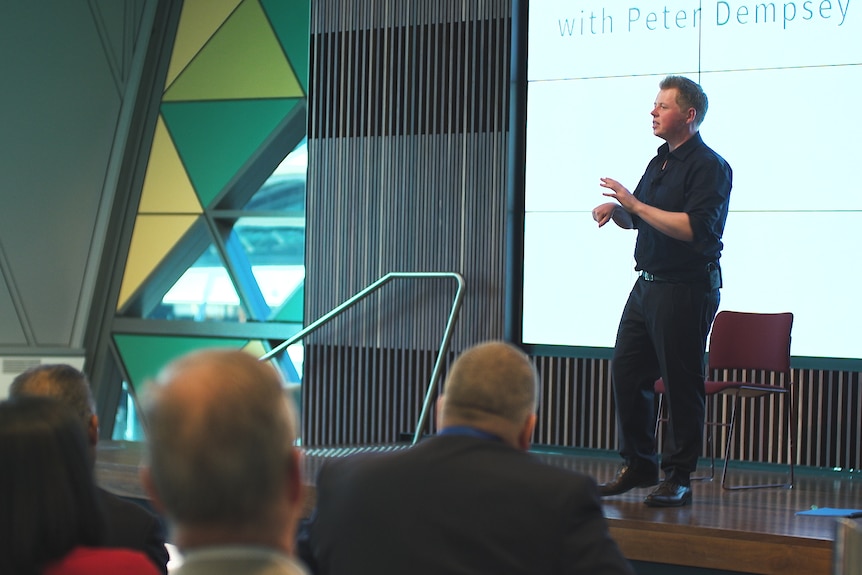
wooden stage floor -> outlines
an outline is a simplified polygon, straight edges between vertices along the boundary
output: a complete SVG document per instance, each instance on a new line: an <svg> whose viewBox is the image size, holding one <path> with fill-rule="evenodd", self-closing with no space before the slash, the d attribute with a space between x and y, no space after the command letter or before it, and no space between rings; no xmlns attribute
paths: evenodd
<svg viewBox="0 0 862 575"><path fill-rule="evenodd" d="M716 573L733 572L772 575L830 575L835 519L831 517L801 516L796 513L814 508L862 509L862 473L804 468L798 468L794 489L774 488L727 492L720 487L721 462L717 461L717 479L693 482L693 504L682 508L648 508L641 502L650 489L640 489L602 500L613 536L626 556L634 562L638 572L663 572L652 568L660 564L677 566L672 573ZM143 499L137 470L142 457L142 445L134 443L102 442L97 459L97 478L104 487L121 495ZM565 450L537 446L535 454L551 464L586 473L601 483L613 477L620 460L615 454L585 450ZM314 506L314 475L326 460L362 451L398 450L404 446L372 446L364 448L314 448L306 450L306 476L309 486L306 513ZM786 467L731 463L732 483L771 483L784 481Z"/></svg>
<svg viewBox="0 0 862 575"><path fill-rule="evenodd" d="M862 474L797 468L793 489L771 488L736 491L722 489L720 483L722 461L717 461L716 479L692 482L693 504L680 508L649 508L641 502L650 489L638 489L602 500L612 535L630 560L748 573L830 575L836 522L833 517L801 516L796 513L814 508L862 509ZM552 463L589 474L601 482L613 478L620 460L616 454L599 454L595 452L563 453L548 452L542 456ZM731 462L728 478L728 484L760 484L785 482L787 466L754 466ZM708 472L708 464L698 472Z"/></svg>

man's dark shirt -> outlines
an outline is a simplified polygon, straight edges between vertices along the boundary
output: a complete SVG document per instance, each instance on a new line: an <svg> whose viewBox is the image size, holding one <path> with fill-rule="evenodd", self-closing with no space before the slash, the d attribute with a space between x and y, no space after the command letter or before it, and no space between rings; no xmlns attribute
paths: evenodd
<svg viewBox="0 0 862 575"><path fill-rule="evenodd" d="M671 152L667 143L658 148L657 154L651 161L633 193L640 201L665 211L684 212L689 215L694 238L692 243L674 239L656 230L637 217L632 215L633 225L639 231L635 250L636 270L644 270L659 276L683 279L699 279L708 263L718 263L723 245L721 240L728 212L728 203L732 182L732 170L726 161L704 143L699 133L695 133L691 138Z"/></svg>

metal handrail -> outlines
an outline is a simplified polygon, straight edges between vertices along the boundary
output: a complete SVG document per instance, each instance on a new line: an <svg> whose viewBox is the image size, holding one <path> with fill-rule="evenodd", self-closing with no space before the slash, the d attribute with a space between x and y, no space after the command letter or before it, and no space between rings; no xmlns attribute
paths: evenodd
<svg viewBox="0 0 862 575"><path fill-rule="evenodd" d="M449 347L453 330L462 302L465 283L463 278L460 274L453 272L390 272L328 312L259 358L262 361L267 361L306 336L330 321L335 317L393 279L400 278L433 278L448 277L456 280L458 285L435 363L432 372L412 443L416 444L421 437L422 430L426 424L430 411L430 406L436 384L441 372L444 356Z"/></svg>

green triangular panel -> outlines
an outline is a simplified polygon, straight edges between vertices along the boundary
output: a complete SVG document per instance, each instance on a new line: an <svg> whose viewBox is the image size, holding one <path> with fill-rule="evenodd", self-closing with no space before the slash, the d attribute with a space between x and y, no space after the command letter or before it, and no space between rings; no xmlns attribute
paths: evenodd
<svg viewBox="0 0 862 575"><path fill-rule="evenodd" d="M190 63L164 95L163 101L303 97L304 93L267 18L258 2L254 0L245 0L234 12Z"/></svg>
<svg viewBox="0 0 862 575"><path fill-rule="evenodd" d="M261 0L261 4L268 17L298 79L303 89L304 93L308 94L308 76L309 58L310 0Z"/></svg>
<svg viewBox="0 0 862 575"><path fill-rule="evenodd" d="M304 281L302 281L293 292L288 297L284 303L278 311L274 320L278 321L302 324L304 317Z"/></svg>
<svg viewBox="0 0 862 575"><path fill-rule="evenodd" d="M300 99L272 99L239 101L167 103L162 103L162 114L202 205L207 207L255 152Z"/></svg>
<svg viewBox="0 0 862 575"><path fill-rule="evenodd" d="M194 337L137 335L127 334L115 334L114 339L133 388L138 397L142 397L148 383L169 362L191 351L212 347L218 347L241 348L249 342L244 339L231 339Z"/></svg>

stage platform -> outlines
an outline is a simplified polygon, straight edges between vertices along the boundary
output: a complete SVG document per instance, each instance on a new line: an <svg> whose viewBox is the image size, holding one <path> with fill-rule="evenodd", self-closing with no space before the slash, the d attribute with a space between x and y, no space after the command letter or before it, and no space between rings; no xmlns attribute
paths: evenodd
<svg viewBox="0 0 862 575"><path fill-rule="evenodd" d="M648 508L641 502L649 489L640 489L602 500L613 536L626 556L632 561L639 575L652 575L748 573L770 575L830 575L835 526L834 517L800 515L796 512L818 509L862 509L862 472L797 468L794 489L774 488L727 492L720 487L720 464L717 460L716 479L693 482L693 504L682 508ZM143 498L137 471L144 450L139 443L103 442L100 446L97 461L97 478L105 488L131 498ZM613 477L619 462L616 454L591 450L567 450L536 446L534 453L548 463L589 474L601 483ZM314 478L318 469L329 459L366 451L387 451L405 449L405 445L335 448L310 448L306 450L306 478L309 486L305 512L309 514L314 504ZM786 475L786 467L731 463L732 483L756 484L781 482Z"/></svg>
<svg viewBox="0 0 862 575"><path fill-rule="evenodd" d="M830 575L835 525L834 517L798 515L797 512L823 508L842 509L862 508L862 474L797 468L794 487L730 491L720 488L721 462L717 461L716 478L710 481L693 481L693 505L677 508L649 508L641 502L650 489L639 489L620 495L603 499L603 506L612 533L626 557L633 561L732 572L785 575L793 574ZM592 451L560 452L550 449L539 454L550 463L586 473L602 482L613 478L620 461L618 455ZM787 466L757 466L731 462L728 484L757 484L780 483L787 479ZM673 573L691 573L691 569L676 569ZM708 472L708 462L698 472ZM650 570L658 574L670 570ZM643 565L639 573L648 569Z"/></svg>

